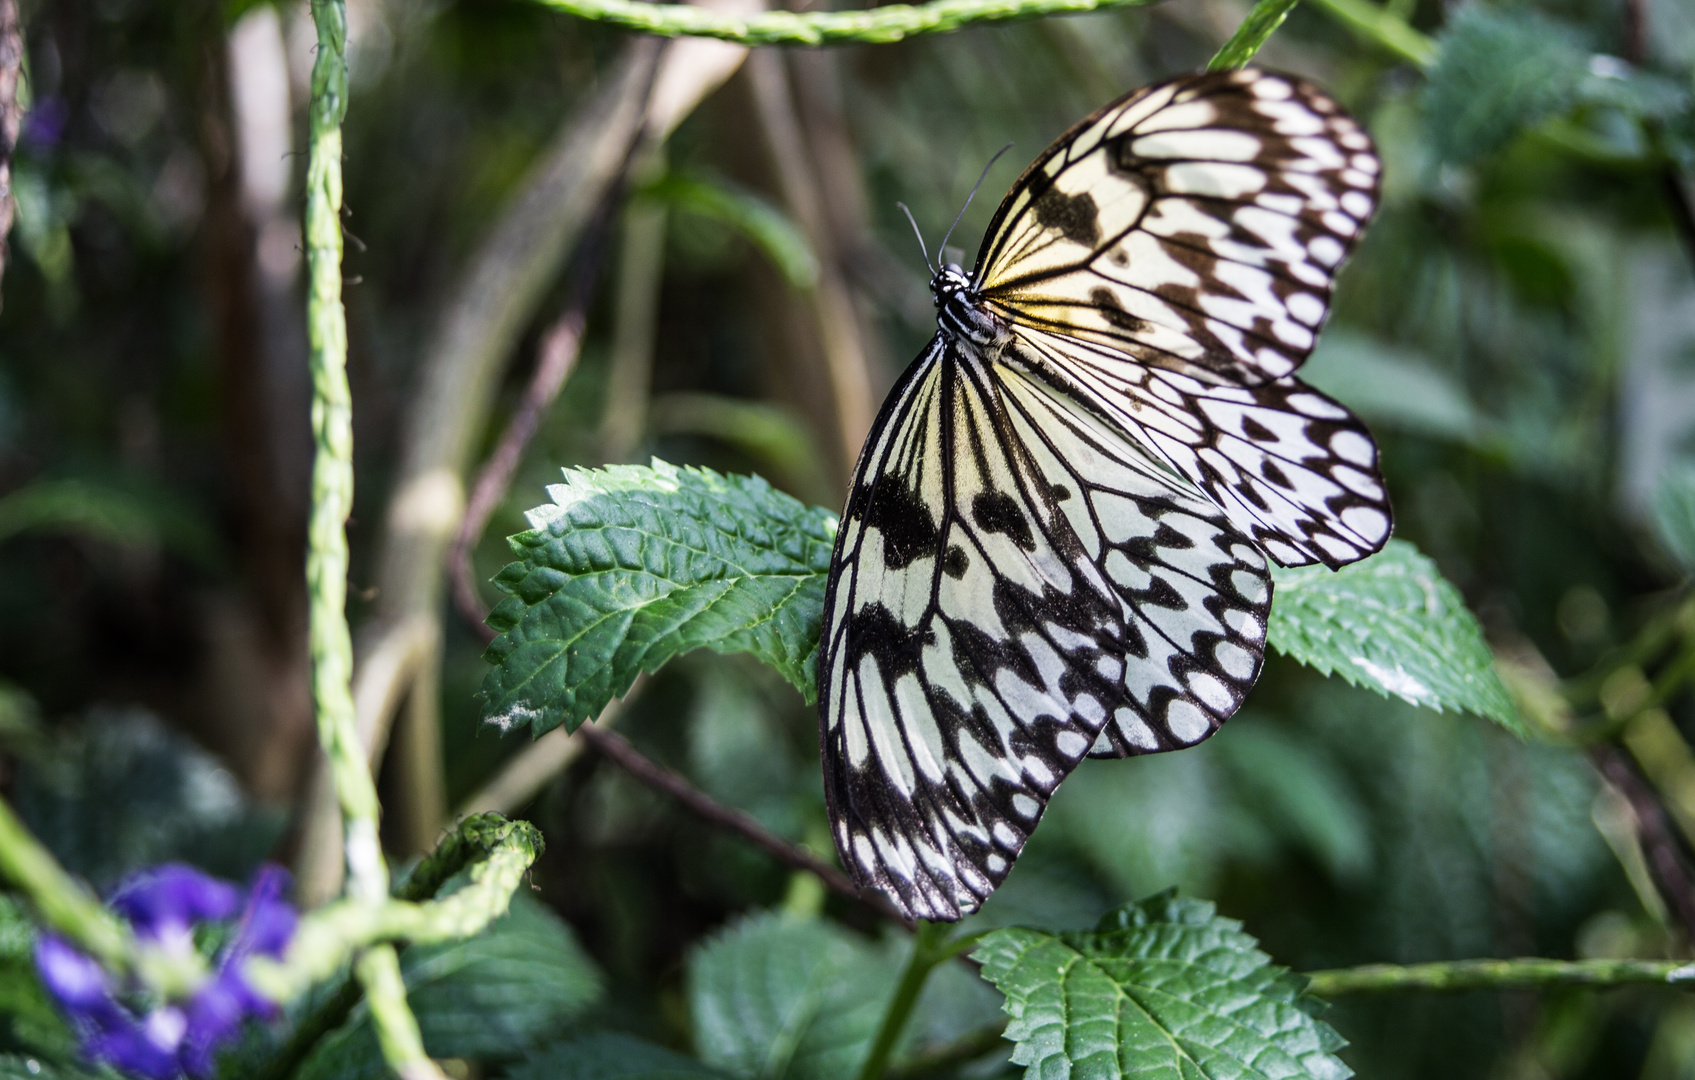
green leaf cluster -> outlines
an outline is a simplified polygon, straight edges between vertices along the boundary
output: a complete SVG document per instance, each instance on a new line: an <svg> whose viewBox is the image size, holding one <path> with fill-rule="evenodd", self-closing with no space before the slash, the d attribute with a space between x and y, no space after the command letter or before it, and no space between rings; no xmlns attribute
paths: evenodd
<svg viewBox="0 0 1695 1080"><path fill-rule="evenodd" d="M550 491L554 501L529 512L533 529L510 540L519 557L495 581L509 595L489 618L501 635L487 653L495 665L481 689L487 718L503 727L527 722L537 735L563 722L571 730L628 689L636 676L694 648L750 653L776 669L811 701L823 596L835 519L823 508L807 507L756 478L655 464L572 471ZM1517 713L1495 673L1480 628L1454 588L1412 544L1392 540L1382 553L1338 571L1308 568L1278 571L1269 640L1277 649L1324 672L1435 709L1463 709L1518 730Z"/></svg>
<svg viewBox="0 0 1695 1080"><path fill-rule="evenodd" d="M531 529L510 539L519 560L505 568L494 581L507 595L487 620L499 635L486 654L494 665L480 691L486 717L503 727L526 723L536 736L563 723L572 731L628 689L636 677L691 649L706 648L722 653L749 652L776 669L810 699L814 693L816 653L825 579L834 538L835 517L823 509L806 506L756 477L723 476L709 470L674 467L656 459L652 467L617 466L603 470L571 470L549 490L552 502L529 512Z"/></svg>
<svg viewBox="0 0 1695 1080"><path fill-rule="evenodd" d="M1377 555L1333 572L1319 566L1278 570L1274 572L1275 592L1268 639L1276 649L1322 672L1435 710L1460 709L1494 720L1510 730L1523 733L1522 721L1494 670L1491 653L1479 625L1459 594L1430 560L1405 541L1393 540Z"/></svg>
<svg viewBox="0 0 1695 1080"><path fill-rule="evenodd" d="M1025 1066L1028 1080L1072 1076L1101 1080L1179 1080L1223 1076L1255 1080L1341 1080L1353 1074L1335 1055L1345 1040L1316 1016L1323 1004L1302 995L1304 980L1272 964L1237 922L1217 916L1212 904L1167 893L1108 913L1094 932L1057 934L1031 929L1002 929L985 936L974 953L985 978L1006 994L1007 1036L1018 1044L1012 1061Z"/></svg>

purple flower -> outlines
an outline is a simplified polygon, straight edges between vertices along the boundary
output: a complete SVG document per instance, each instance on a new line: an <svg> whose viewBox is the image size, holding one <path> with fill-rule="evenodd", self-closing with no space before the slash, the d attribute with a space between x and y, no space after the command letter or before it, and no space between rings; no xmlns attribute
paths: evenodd
<svg viewBox="0 0 1695 1080"><path fill-rule="evenodd" d="M21 138L22 142L46 148L50 148L58 143L63 136L69 120L69 111L65 101L56 97L49 97L36 102L24 118Z"/></svg>
<svg viewBox="0 0 1695 1080"><path fill-rule="evenodd" d="M119 995L134 987L117 987L96 962L51 933L40 936L35 955L43 981L81 1035L84 1056L153 1080L176 1080L185 1073L198 1078L212 1075L218 1050L235 1038L248 1017L274 1017L276 1006L257 992L242 975L243 962L258 954L279 959L293 936L298 915L282 897L289 884L288 873L272 865L261 869L244 899L239 889L179 864L166 864L134 877L119 887L110 905L132 925L139 939L169 950L192 950L195 925L239 917L215 962L213 973L187 1000L157 1004L142 1014L125 1004Z"/></svg>

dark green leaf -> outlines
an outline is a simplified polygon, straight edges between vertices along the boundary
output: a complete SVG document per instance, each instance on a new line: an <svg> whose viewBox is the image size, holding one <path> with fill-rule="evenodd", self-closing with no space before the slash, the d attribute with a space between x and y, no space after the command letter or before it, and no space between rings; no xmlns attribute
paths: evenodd
<svg viewBox="0 0 1695 1080"><path fill-rule="evenodd" d="M822 922L764 914L744 920L706 944L690 958L687 986L698 1052L708 1062L737 1076L765 1080L850 1080L858 1073L894 986L901 959L848 932Z"/></svg>
<svg viewBox="0 0 1695 1080"><path fill-rule="evenodd" d="M1686 572L1695 572L1695 463L1681 462L1667 469L1659 481L1654 496L1651 519L1657 536Z"/></svg>
<svg viewBox="0 0 1695 1080"><path fill-rule="evenodd" d="M1480 442L1488 422L1477 411L1462 385L1418 353L1358 334L1332 328L1323 338L1301 373L1303 380L1343 402L1366 420L1419 434L1474 444Z"/></svg>
<svg viewBox="0 0 1695 1080"><path fill-rule="evenodd" d="M765 200L751 193L717 179L687 176L673 173L643 191L646 196L661 199L681 209L712 218L738 230L763 251L790 284L798 289L810 289L817 283L818 262L804 233L787 215Z"/></svg>
<svg viewBox="0 0 1695 1080"><path fill-rule="evenodd" d="M1322 672L1435 710L1460 709L1491 719L1522 735L1522 722L1493 668L1492 654L1475 619L1456 590L1429 559L1406 541L1393 540L1378 554L1334 572L1320 566L1277 570L1268 641L1278 650Z"/></svg>
<svg viewBox="0 0 1695 1080"><path fill-rule="evenodd" d="M1426 124L1437 159L1465 164L1500 149L1525 128L1568 108L1576 99L1588 72L1588 56L1568 30L1540 15L1524 9L1504 10L1469 4L1450 21L1440 38L1440 59L1430 74L1424 100Z"/></svg>
<svg viewBox="0 0 1695 1080"><path fill-rule="evenodd" d="M627 690L639 672L655 670L675 655L697 648L750 653L774 667L811 700L824 586L834 539L835 518L825 510L806 506L756 477L723 476L704 469L678 468L656 460L652 467L616 466L606 470L567 470L564 483L548 489L553 502L528 512L533 528L510 539L518 558L494 580L508 594L487 620L500 635L486 653L495 665L480 690L486 718L504 728L525 722L537 736L563 723L572 730Z"/></svg>
<svg viewBox="0 0 1695 1080"><path fill-rule="evenodd" d="M1027 1080L1075 1075L1097 1080L1195 1080L1202 1077L1341 1080L1352 1073L1333 1053L1345 1043L1335 1031L1315 1017L1317 1002L1302 995L1303 980L1272 964L1236 921L1218 917L1212 904L1163 894L1109 913L1095 932L1056 934L1026 929L1002 929L987 935L975 951L983 976L1005 993L1010 1022L1005 1036L1017 1044L1012 1061L1027 1066Z"/></svg>
<svg viewBox="0 0 1695 1080"><path fill-rule="evenodd" d="M57 1059L67 1059L75 1053L76 1040L61 1018L40 981L34 962L36 929L19 904L9 896L0 895L0 1051L27 1051Z"/></svg>
<svg viewBox="0 0 1695 1080"><path fill-rule="evenodd" d="M175 860L190 862L218 876L238 880L249 875L277 839L285 823L280 811L251 806L230 773L214 758L184 738L164 728L153 715L139 709L101 710L19 763L14 797L20 817L66 866L104 892L137 867Z"/></svg>
<svg viewBox="0 0 1695 1080"><path fill-rule="evenodd" d="M510 911L481 934L465 940L407 949L402 955L402 967L410 1000L428 1051L434 1057L497 1061L514 1058L561 1033L563 1025L599 996L601 979L592 962L584 955L568 927L548 909L521 892L513 897ZM298 1080L384 1080L388 1075L363 1004L345 1026L325 1040L301 1068Z"/></svg>
<svg viewBox="0 0 1695 1080"><path fill-rule="evenodd" d="M508 1080L728 1080L725 1076L696 1060L657 1045L622 1034L597 1033L550 1046L507 1074Z"/></svg>
<svg viewBox="0 0 1695 1080"><path fill-rule="evenodd" d="M95 1071L78 1066L27 1055L0 1055L0 1080L118 1080L119 1074L109 1070Z"/></svg>

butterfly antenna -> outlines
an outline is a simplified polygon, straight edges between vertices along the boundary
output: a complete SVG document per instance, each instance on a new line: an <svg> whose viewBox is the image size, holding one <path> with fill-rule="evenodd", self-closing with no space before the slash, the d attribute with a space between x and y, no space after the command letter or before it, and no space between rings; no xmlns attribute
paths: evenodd
<svg viewBox="0 0 1695 1080"><path fill-rule="evenodd" d="M921 232L909 208L902 202L895 203L903 212L907 218L918 240L927 267L934 276L935 268L931 261Z"/></svg>
<svg viewBox="0 0 1695 1080"><path fill-rule="evenodd" d="M961 208L938 248L938 257L945 248L948 240L962 218L986 178L988 173L1001 156L1011 149L1014 144L1009 142L993 155L989 161L984 167L976 183Z"/></svg>

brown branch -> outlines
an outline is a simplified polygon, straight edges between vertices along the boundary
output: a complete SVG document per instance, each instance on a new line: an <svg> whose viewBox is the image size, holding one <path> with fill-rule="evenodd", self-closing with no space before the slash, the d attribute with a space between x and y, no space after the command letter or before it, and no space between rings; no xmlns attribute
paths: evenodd
<svg viewBox="0 0 1695 1080"><path fill-rule="evenodd" d="M1606 781L1625 797L1636 820L1644 855L1656 886L1688 936L1695 941L1695 885L1664 809L1653 791L1638 773L1624 752L1614 747L1598 745L1590 748L1591 761Z"/></svg>
<svg viewBox="0 0 1695 1080"><path fill-rule="evenodd" d="M750 815L718 803L679 774L650 760L619 734L590 722L578 728L577 735L586 739L593 748L647 786L674 799L703 821L721 830L737 834L791 868L813 874L835 893L911 929L915 925L899 915L881 895L860 889L845 873L804 849L773 834Z"/></svg>
<svg viewBox="0 0 1695 1080"><path fill-rule="evenodd" d="M478 590L472 556L492 514L508 493L515 472L547 411L556 399L579 359L588 310L595 300L612 221L623 198L625 184L620 180L606 193L572 260L566 304L560 315L541 336L535 372L496 446L476 476L460 527L449 550L448 567L455 607L471 629L487 643L496 636L484 621L489 611Z"/></svg>
<svg viewBox="0 0 1695 1080"><path fill-rule="evenodd" d="M11 191L11 163L21 130L22 114L18 91L25 48L18 0L0 0L0 275L4 272L7 254L7 240L14 216L14 202Z"/></svg>

